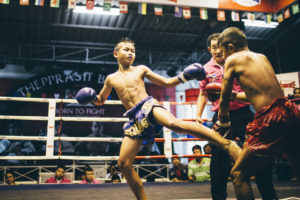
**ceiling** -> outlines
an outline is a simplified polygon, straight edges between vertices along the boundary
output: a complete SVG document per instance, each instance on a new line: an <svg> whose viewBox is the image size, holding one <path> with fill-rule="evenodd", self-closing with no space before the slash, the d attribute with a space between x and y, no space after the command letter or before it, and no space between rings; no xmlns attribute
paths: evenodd
<svg viewBox="0 0 300 200"><path fill-rule="evenodd" d="M147 64L151 69L160 70L180 69L186 65L193 62L205 63L210 59L210 55L206 48L206 37L212 33L221 32L225 27L234 26L242 28L247 36L250 49L267 54L277 72L294 71L299 70L298 60L300 43L300 23L299 14L286 20L275 29L244 26L243 22L233 22L229 20L225 22L218 22L216 18L216 10L208 9L208 20L203 20L199 18L198 8L192 8L192 19L174 18L174 6L163 6L164 16L155 16L153 12L153 5L148 5L148 15L141 15L137 13L137 4L129 3L128 14L122 14L118 16L98 15L76 13L71 9L67 9L67 0L61 0L60 8L51 8L45 0L45 7L31 6L20 6L19 1L15 1L8 5L0 5L0 63L26 65L29 72L33 66L45 66L50 67L54 65L60 68L86 68L98 70L112 71L116 70L116 61L112 55L114 44L122 37L127 36L136 42L137 54L135 64ZM256 19L263 19L264 13L256 13ZM246 18L246 12L240 12L241 18ZM230 20L230 11L226 11L226 18Z"/></svg>

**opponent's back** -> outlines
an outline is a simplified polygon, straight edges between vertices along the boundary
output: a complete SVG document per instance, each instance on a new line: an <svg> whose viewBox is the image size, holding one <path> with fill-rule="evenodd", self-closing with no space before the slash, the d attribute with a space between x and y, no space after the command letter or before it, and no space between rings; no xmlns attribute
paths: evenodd
<svg viewBox="0 0 300 200"><path fill-rule="evenodd" d="M262 107L271 103L275 98L283 97L283 93L281 89L278 81L276 77L273 69L269 61L264 55L256 53L249 51L242 51L232 54L228 59L228 66L232 67L233 71L233 77L237 78L245 92L248 99L256 109Z"/></svg>

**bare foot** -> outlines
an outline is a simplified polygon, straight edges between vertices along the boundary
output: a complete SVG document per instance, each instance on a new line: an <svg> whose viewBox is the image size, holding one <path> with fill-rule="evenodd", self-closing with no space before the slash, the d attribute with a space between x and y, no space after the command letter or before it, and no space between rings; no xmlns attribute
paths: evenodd
<svg viewBox="0 0 300 200"><path fill-rule="evenodd" d="M231 141L230 140L230 144L226 147L226 150L234 161L236 161L241 153L242 151L240 147L235 143L237 142Z"/></svg>

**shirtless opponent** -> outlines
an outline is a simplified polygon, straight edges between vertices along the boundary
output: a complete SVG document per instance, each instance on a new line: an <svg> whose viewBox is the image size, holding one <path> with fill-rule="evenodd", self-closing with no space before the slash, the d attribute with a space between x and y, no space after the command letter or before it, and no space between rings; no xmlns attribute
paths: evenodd
<svg viewBox="0 0 300 200"><path fill-rule="evenodd" d="M135 59L135 47L133 42L127 38L116 44L113 54L117 60L119 68L116 72L107 76L103 87L98 96L91 88L87 89L81 89L76 96L78 102L83 104L90 103L97 105L103 105L114 87L120 99L127 111L124 115L129 118L129 122L124 124L124 138L121 146L118 163L119 168L125 177L130 187L137 199L142 200L147 199L142 182L140 178L132 166L135 160L135 157L141 147L143 140L147 140L153 142L155 134L159 133L163 126L168 128L177 133L187 133L199 138L201 138L217 145L229 153L235 160L241 151L241 150L235 143L224 138L214 131L198 123L184 121L176 118L169 112L161 106L158 103L154 98L148 95L145 88L144 79L145 78L158 85L165 87L170 87L175 86L187 80L196 79L201 80L205 78L205 72L200 64L193 64L184 69L183 73L180 73L177 77L165 78L155 73L147 67L143 65L135 66L131 66Z"/></svg>
<svg viewBox="0 0 300 200"><path fill-rule="evenodd" d="M300 134L300 119L299 112L294 104L285 98L282 90L269 61L264 55L252 52L248 48L247 40L245 34L238 28L232 27L224 30L218 38L218 44L222 51L225 59L224 77L223 78L219 112L218 116L219 122L226 121L228 117L229 108L229 104L232 93L233 80L236 79L240 84L245 92L236 94L236 100L247 100L254 106L256 113L253 121L248 124L246 132L248 138L244 146L241 154L238 158L231 172L237 198L242 200L255 199L249 181L251 176L267 162L267 156L280 156L285 152L296 175L300 180L300 150L299 146Z"/></svg>

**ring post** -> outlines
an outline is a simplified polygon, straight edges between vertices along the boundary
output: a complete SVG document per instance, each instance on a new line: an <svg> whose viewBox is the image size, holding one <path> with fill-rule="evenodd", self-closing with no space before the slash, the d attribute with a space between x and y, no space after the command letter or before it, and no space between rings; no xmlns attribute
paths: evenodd
<svg viewBox="0 0 300 200"><path fill-rule="evenodd" d="M46 150L46 158L48 158L53 157L54 149L54 136L55 122L55 118L56 112L55 114L56 108L56 100L54 99L50 99L49 101L48 114L48 118L47 133Z"/></svg>
<svg viewBox="0 0 300 200"><path fill-rule="evenodd" d="M172 158L172 145L171 134L171 130L165 127L163 129L164 133L164 137L165 141L164 142L164 153L167 158ZM170 112L170 103L168 102L163 102L163 106Z"/></svg>

